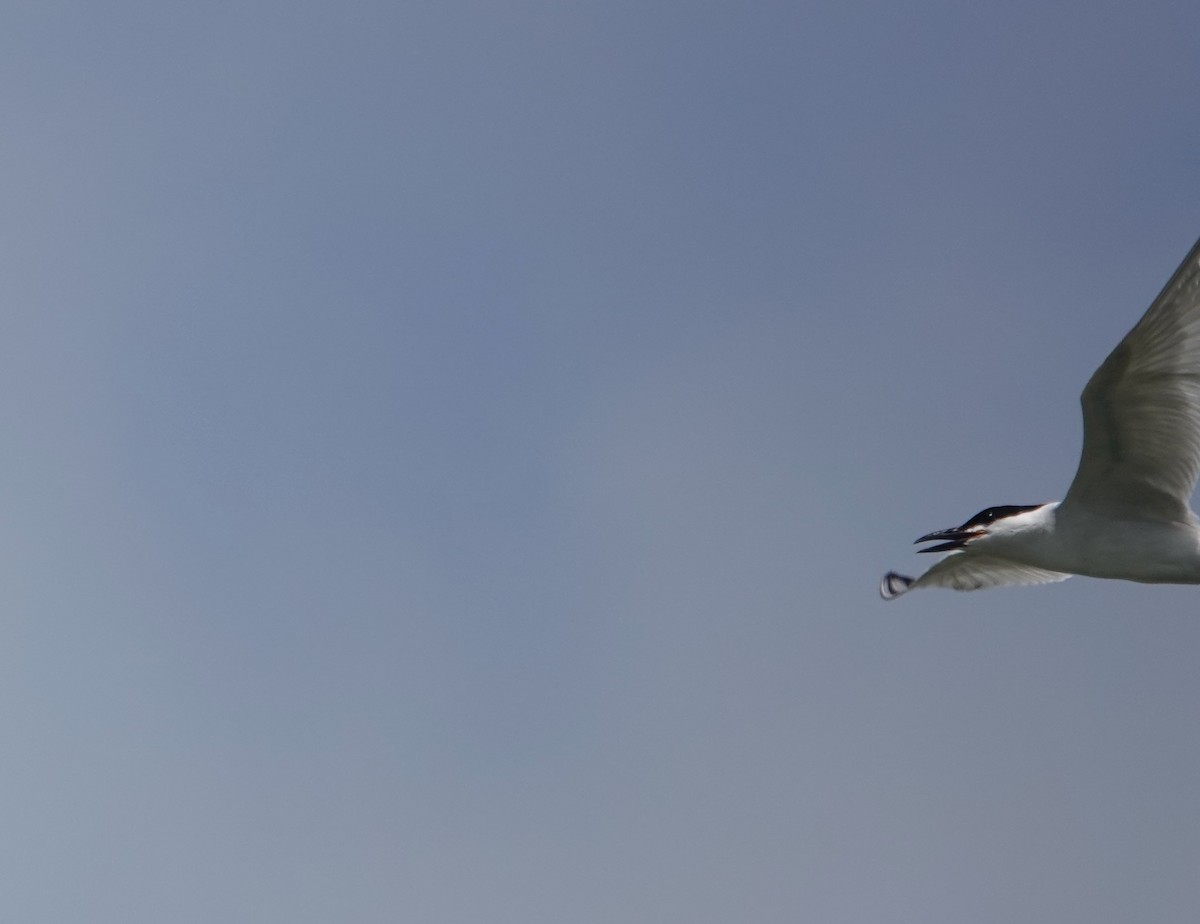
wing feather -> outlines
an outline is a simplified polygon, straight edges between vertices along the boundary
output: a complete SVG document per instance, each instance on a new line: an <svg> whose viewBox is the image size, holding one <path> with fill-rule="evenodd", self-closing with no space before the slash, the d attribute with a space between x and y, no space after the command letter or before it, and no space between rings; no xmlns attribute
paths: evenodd
<svg viewBox="0 0 1200 924"><path fill-rule="evenodd" d="M1088 382L1081 397L1084 422L1084 439L1080 465L1061 508L1086 507L1125 518L1151 518L1188 522L1191 517L1188 501L1200 474L1200 244L1199 240L1143 317L1110 354Z"/></svg>
<svg viewBox="0 0 1200 924"><path fill-rule="evenodd" d="M884 599L893 599L909 590L927 587L940 587L963 591L969 591L1001 586L1042 584L1063 581L1072 575L1025 565L988 555L963 553L952 553L932 566L916 580L890 571L882 580L880 592Z"/></svg>

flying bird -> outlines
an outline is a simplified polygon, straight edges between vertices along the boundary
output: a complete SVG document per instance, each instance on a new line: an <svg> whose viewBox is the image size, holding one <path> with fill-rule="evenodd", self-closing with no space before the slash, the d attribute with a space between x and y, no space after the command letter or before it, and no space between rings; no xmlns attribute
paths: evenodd
<svg viewBox="0 0 1200 924"><path fill-rule="evenodd" d="M1199 240L1145 314L1093 374L1081 396L1084 425L1083 449L1077 472L1063 501L1034 505L1005 505L986 508L959 526L929 533L915 541L937 543L918 551L950 553L916 578L888 571L880 585L881 597L889 600L918 587L944 587L964 591L1007 585L1052 583L1077 575L1151 583L1200 584L1200 521L1188 505L1200 471L1200 244Z"/></svg>

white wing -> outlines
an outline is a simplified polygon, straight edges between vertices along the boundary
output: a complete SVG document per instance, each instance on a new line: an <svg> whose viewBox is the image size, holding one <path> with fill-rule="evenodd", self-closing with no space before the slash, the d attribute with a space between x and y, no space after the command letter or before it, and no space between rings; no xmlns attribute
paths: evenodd
<svg viewBox="0 0 1200 924"><path fill-rule="evenodd" d="M884 599L892 599L910 590L925 587L942 587L962 591L968 591L1008 585L1030 585L1063 581L1072 575L1064 573L1037 568L986 555L956 552L936 563L916 580L890 571L882 580L880 592Z"/></svg>
<svg viewBox="0 0 1200 924"><path fill-rule="evenodd" d="M1191 517L1188 502L1200 472L1200 244L1199 240L1149 309L1093 375L1083 392L1084 442L1079 468L1061 508L1086 507L1120 517L1188 522Z"/></svg>

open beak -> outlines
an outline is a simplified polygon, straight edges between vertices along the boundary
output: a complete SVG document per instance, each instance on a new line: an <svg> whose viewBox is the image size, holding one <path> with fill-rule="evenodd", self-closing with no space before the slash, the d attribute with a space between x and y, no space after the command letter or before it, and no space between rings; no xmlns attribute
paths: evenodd
<svg viewBox="0 0 1200 924"><path fill-rule="evenodd" d="M929 533L916 540L914 544L935 541L939 541L938 545L917 550L921 553L930 553L952 551L964 548L968 541L986 534L984 530L975 528L969 529L961 527L956 527Z"/></svg>

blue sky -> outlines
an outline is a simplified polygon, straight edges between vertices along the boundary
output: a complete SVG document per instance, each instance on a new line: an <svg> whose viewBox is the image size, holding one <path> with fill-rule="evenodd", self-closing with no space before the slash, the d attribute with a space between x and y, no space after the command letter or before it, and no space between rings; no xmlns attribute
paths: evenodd
<svg viewBox="0 0 1200 924"><path fill-rule="evenodd" d="M864 3L412 3L17 4L0 39L0 250L7 303L0 342L4 618L0 632L4 917L27 922L701 922L756 921L1027 922L1192 921L1200 910L1200 747L1195 740L1200 612L1197 590L1086 581L976 594L919 593L885 606L875 592L883 570L917 568L910 541L991 505L1061 497L1079 453L1078 391L1200 235L1195 3Z"/></svg>

